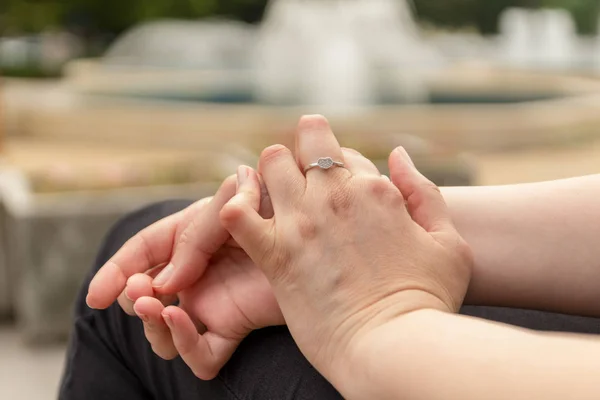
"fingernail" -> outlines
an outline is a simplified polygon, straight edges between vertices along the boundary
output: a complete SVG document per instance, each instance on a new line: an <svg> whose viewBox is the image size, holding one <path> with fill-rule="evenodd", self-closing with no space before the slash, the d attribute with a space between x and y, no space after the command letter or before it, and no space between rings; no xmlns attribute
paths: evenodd
<svg viewBox="0 0 600 400"><path fill-rule="evenodd" d="M143 322L148 323L149 321L149 320L148 316L142 313L138 312L135 305L134 304L133 309L136 314Z"/></svg>
<svg viewBox="0 0 600 400"><path fill-rule="evenodd" d="M404 148L402 146L395 149L399 156L400 155L402 159L410 165L410 166L415 167L415 165L411 158Z"/></svg>
<svg viewBox="0 0 600 400"><path fill-rule="evenodd" d="M127 288L124 293L124 295L126 298L128 300L133 302L134 301L128 294Z"/></svg>
<svg viewBox="0 0 600 400"><path fill-rule="evenodd" d="M249 175L249 168L243 165L238 167L237 174L238 187L242 186L246 181Z"/></svg>
<svg viewBox="0 0 600 400"><path fill-rule="evenodd" d="M170 329L173 329L173 322L171 317L167 314L162 314L162 316L165 322Z"/></svg>
<svg viewBox="0 0 600 400"><path fill-rule="evenodd" d="M154 286L152 287L161 287L165 285L168 281L172 275L174 271L174 265L170 262L157 276L153 281L152 285Z"/></svg>

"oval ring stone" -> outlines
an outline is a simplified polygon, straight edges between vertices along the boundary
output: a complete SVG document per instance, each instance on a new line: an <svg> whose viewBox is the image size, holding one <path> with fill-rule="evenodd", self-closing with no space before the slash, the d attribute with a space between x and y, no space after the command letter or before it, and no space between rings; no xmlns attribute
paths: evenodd
<svg viewBox="0 0 600 400"><path fill-rule="evenodd" d="M325 169L330 169L334 164L334 162L332 158L328 157L324 158L320 158L317 163L320 168Z"/></svg>

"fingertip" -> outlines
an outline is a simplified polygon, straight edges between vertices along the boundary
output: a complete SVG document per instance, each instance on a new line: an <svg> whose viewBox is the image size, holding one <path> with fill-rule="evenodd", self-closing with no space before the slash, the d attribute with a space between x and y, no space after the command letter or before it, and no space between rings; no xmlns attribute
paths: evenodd
<svg viewBox="0 0 600 400"><path fill-rule="evenodd" d="M145 274L138 273L130 277L127 281L125 292L125 296L131 301L135 302L139 298L145 296L154 296L154 291L152 285L152 279L149 275Z"/></svg>
<svg viewBox="0 0 600 400"><path fill-rule="evenodd" d="M99 310L108 308L113 303L118 299L118 295L114 298L112 298L112 295L108 295L108 299L106 293L99 292L99 290L95 289L90 289L86 297L86 304L92 309L97 309Z"/></svg>
<svg viewBox="0 0 600 400"><path fill-rule="evenodd" d="M412 159L409 154L403 146L398 146L393 152L392 154L396 156L398 161L406 163L409 167L415 168L415 165Z"/></svg>
<svg viewBox="0 0 600 400"><path fill-rule="evenodd" d="M408 169L407 166L412 165L405 162L407 154L405 149L401 145L392 151L389 156L388 165L390 174L390 178L392 182L396 184L397 182L402 181L402 175L405 175Z"/></svg>
<svg viewBox="0 0 600 400"><path fill-rule="evenodd" d="M241 188L249 177L250 173L249 171L249 167L244 165L240 165L237 169L236 175L237 179L237 192L239 193L240 188Z"/></svg>
<svg viewBox="0 0 600 400"><path fill-rule="evenodd" d="M175 306L167 306L166 308L165 306L161 313L164 316L162 317L167 316L171 317L173 314L177 314L180 309L179 307Z"/></svg>
<svg viewBox="0 0 600 400"><path fill-rule="evenodd" d="M237 188L237 174L234 174L227 177L223 182L217 191L214 197L211 199L211 203L219 207L219 204L222 204L228 201L231 197L235 195Z"/></svg>
<svg viewBox="0 0 600 400"><path fill-rule="evenodd" d="M260 202L261 188L259 179L257 174L255 170L250 167L244 165L238 166L237 179L237 194L245 193L246 197L250 196L250 199L248 199L252 204L255 209L258 209Z"/></svg>
<svg viewBox="0 0 600 400"><path fill-rule="evenodd" d="M94 297L88 292L88 293L86 296L86 300L85 300L88 307L92 309L99 309L98 304L98 303Z"/></svg>
<svg viewBox="0 0 600 400"><path fill-rule="evenodd" d="M169 306L162 309L161 315L163 319L167 325L171 330L175 329L179 326L182 321L182 318L189 318L185 312L179 308L175 306ZM179 314L184 314L182 315Z"/></svg>
<svg viewBox="0 0 600 400"><path fill-rule="evenodd" d="M265 165L275 159L283 156L287 156L291 155L291 151L285 146L280 144L276 144L267 147L263 150L261 154L259 163L262 168Z"/></svg>
<svg viewBox="0 0 600 400"><path fill-rule="evenodd" d="M122 272L118 265L110 261L103 265L93 278L88 287L88 293L86 297L86 302L90 308L97 309L105 309L115 302L126 286L127 278Z"/></svg>
<svg viewBox="0 0 600 400"><path fill-rule="evenodd" d="M164 308L163 304L157 299L153 297L145 296L141 297L134 302L133 307L134 312L138 315L146 315L159 317Z"/></svg>
<svg viewBox="0 0 600 400"><path fill-rule="evenodd" d="M300 119L298 125L298 129L328 129L330 126L329 121L323 115L317 114L311 115L303 115Z"/></svg>

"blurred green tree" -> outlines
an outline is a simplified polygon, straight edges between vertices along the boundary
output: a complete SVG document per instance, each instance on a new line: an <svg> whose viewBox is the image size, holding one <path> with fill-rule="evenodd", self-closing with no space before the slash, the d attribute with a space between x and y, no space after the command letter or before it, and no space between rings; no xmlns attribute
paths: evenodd
<svg viewBox="0 0 600 400"><path fill-rule="evenodd" d="M261 19L267 0L0 0L0 31L36 32L50 26L61 25L87 31L117 34L137 23L156 18L198 18L210 16L224 16L238 19L248 22L255 22ZM499 15L508 7L559 7L567 9L573 14L581 33L593 33L597 31L598 17L600 13L600 0L408 0L413 2L419 18L430 23L446 27L460 27L471 26L486 34L497 32Z"/></svg>
<svg viewBox="0 0 600 400"><path fill-rule="evenodd" d="M600 13L600 1L596 0L541 0L540 2L542 6L548 7L563 8L569 10L575 19L580 32L586 34L598 33L598 20Z"/></svg>
<svg viewBox="0 0 600 400"><path fill-rule="evenodd" d="M536 8L543 7L564 8L571 12L577 24L579 32L585 34L592 34L597 32L600 13L600 0L447 0L443 1L437 0L412 0L419 16L423 20L436 25L455 28L469 26L477 28L483 34L497 33L499 17L504 10L510 7Z"/></svg>

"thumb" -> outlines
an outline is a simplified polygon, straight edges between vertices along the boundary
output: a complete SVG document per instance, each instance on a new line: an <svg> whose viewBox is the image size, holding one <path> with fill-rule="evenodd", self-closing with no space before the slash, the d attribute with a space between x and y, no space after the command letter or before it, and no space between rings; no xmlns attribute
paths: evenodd
<svg viewBox="0 0 600 400"><path fill-rule="evenodd" d="M240 167L238 170L238 186L237 193L222 209L220 215L222 224L229 232L233 238L259 267L264 255L271 248L272 238L270 234L272 221L263 219L257 211L260 202L261 190L258 174L252 168L246 167Z"/></svg>
<svg viewBox="0 0 600 400"><path fill-rule="evenodd" d="M438 187L418 171L407 152L403 147L398 147L390 154L389 163L390 177L395 186L399 189L406 201L408 210L413 220L424 229L430 233L443 231L453 228L448 209L444 199Z"/></svg>

